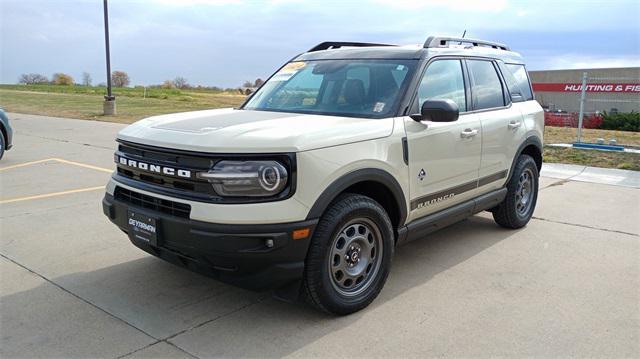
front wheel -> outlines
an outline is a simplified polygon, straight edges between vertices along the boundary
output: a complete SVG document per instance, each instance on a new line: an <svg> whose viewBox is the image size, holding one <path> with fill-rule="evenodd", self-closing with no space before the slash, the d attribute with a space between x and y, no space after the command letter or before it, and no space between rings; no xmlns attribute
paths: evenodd
<svg viewBox="0 0 640 359"><path fill-rule="evenodd" d="M323 215L315 231L307 257L304 279L304 287L308 301L317 308L334 314L345 315L363 309L375 299L383 287L389 272L394 249L394 239L391 221L382 206L369 197L353 194L346 194L339 197Z"/></svg>
<svg viewBox="0 0 640 359"><path fill-rule="evenodd" d="M538 192L539 180L538 169L535 162L531 156L527 155L521 155L518 159L510 180L507 184L507 195L502 203L492 210L494 220L501 226L507 228L515 229L523 227L528 223L532 216L536 205Z"/></svg>

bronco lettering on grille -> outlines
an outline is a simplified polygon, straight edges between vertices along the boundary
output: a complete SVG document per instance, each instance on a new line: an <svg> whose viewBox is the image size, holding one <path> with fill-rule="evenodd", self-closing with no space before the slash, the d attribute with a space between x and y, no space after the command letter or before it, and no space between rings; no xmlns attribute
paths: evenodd
<svg viewBox="0 0 640 359"><path fill-rule="evenodd" d="M117 162L121 165L132 168L135 168L143 171L155 173L169 176L185 178L192 178L192 171L184 169L180 169L158 165L148 163L130 159L124 157L118 156L118 160Z"/></svg>

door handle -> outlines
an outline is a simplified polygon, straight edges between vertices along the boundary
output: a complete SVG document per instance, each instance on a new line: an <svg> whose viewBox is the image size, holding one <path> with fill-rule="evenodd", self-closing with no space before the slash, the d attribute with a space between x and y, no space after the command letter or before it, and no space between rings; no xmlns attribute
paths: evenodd
<svg viewBox="0 0 640 359"><path fill-rule="evenodd" d="M477 135L478 134L478 130L476 129L472 129L468 128L466 129L460 133L461 138L471 138Z"/></svg>
<svg viewBox="0 0 640 359"><path fill-rule="evenodd" d="M512 121L508 124L508 128L511 129L516 129L521 126L522 122L518 121Z"/></svg>

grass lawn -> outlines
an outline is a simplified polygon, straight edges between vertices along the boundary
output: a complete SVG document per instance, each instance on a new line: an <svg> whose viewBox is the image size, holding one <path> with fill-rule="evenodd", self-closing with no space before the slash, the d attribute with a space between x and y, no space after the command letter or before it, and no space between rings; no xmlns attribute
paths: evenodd
<svg viewBox="0 0 640 359"><path fill-rule="evenodd" d="M545 146L543 156L545 162L552 163L563 163L583 165L598 167L624 169L640 171L640 154L615 152L611 151L599 151L583 149L564 148ZM606 144L610 139L615 138L618 144L626 146L640 148L640 133L636 132L603 130L597 129L583 129L582 134L582 142L596 143L597 138L604 138ZM576 128L566 128L545 126L545 144L562 143L571 143L576 141Z"/></svg>
<svg viewBox="0 0 640 359"><path fill-rule="evenodd" d="M39 85L0 85L0 103L7 111L12 112L125 123L131 123L142 118L159 114L239 106L246 96L237 93L204 89L148 89L144 98L144 88L115 88L114 93L117 97L117 116L102 116L103 97L106 91L104 87ZM627 169L640 171L640 155L636 154L553 147L545 146L544 153L544 162L577 164L601 167ZM596 142L596 138L604 138L607 143L613 137L620 145L640 147L640 133L591 129L583 129L583 142ZM546 126L545 131L545 144L575 142L577 129Z"/></svg>
<svg viewBox="0 0 640 359"><path fill-rule="evenodd" d="M104 88L76 86L54 86L44 85L24 86L24 90L20 90L21 86L13 85L0 85L0 103L7 111L12 112L84 119L125 123L130 123L149 116L169 113L239 106L246 96L234 93L219 91L163 89L147 89L147 98L143 98L143 88L114 90L116 96L117 116L106 116L102 115Z"/></svg>
<svg viewBox="0 0 640 359"><path fill-rule="evenodd" d="M616 139L619 145L640 147L640 132L619 131L592 129L582 129L582 142L596 143L597 138L604 138L606 144L612 138ZM545 136L544 140L546 144L561 143L572 143L576 141L577 128L554 127L546 126L545 129Z"/></svg>
<svg viewBox="0 0 640 359"><path fill-rule="evenodd" d="M545 163L564 163L606 168L626 169L629 170L640 171L640 154L630 153L623 153L611 151L601 151L567 148L562 148L545 146L543 156Z"/></svg>

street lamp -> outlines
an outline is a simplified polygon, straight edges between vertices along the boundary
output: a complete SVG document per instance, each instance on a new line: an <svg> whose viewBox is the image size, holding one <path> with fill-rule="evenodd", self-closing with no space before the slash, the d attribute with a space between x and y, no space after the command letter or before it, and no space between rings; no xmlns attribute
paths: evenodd
<svg viewBox="0 0 640 359"><path fill-rule="evenodd" d="M106 53L107 84L107 95L103 98L105 98L103 106L104 115L116 115L116 109L115 98L112 94L111 74L110 59L109 31L108 20L108 7L107 0L103 0L104 10L105 43Z"/></svg>

